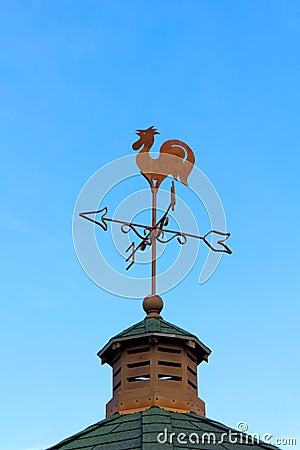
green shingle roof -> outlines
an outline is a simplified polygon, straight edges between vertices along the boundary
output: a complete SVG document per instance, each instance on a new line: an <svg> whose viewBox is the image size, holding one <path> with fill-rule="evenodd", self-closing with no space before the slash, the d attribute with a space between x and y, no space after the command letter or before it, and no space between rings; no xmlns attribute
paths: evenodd
<svg viewBox="0 0 300 450"><path fill-rule="evenodd" d="M196 336L183 329L176 326L162 319L158 318L148 318L126 329L122 332L115 336L115 338L130 337L141 334L152 332L157 332L169 334L174 334L180 336L189 336L193 338L198 338Z"/></svg>
<svg viewBox="0 0 300 450"><path fill-rule="evenodd" d="M246 435L231 429L220 423L193 413L178 413L164 410L157 407L151 407L150 409L140 412L124 415L116 414L109 418L95 424L52 447L51 450L80 450L130 450L161 450L182 449L193 450L197 449L208 450L242 450L277 449L277 447L264 443L251 443L250 438L247 445ZM238 433L238 443L232 443L236 435L229 435L229 430ZM162 442L167 435L168 441L164 443L159 443L157 437L159 433L163 433L160 437ZM211 442L208 441L208 434L202 433L214 433L210 436ZM212 436L214 435L217 443L213 443ZM175 433L172 438L172 444L170 442L171 433ZM185 437L181 436L177 439L180 433L185 433ZM180 439L188 442L180 444ZM196 440L199 435L199 444Z"/></svg>
<svg viewBox="0 0 300 450"><path fill-rule="evenodd" d="M160 318L145 318L144 320L126 329L112 338L110 340L98 353L103 362L107 362L107 357L113 344L118 342L119 343L131 340L146 338L152 335L155 336L160 336L160 338L185 340L186 341L190 340L194 341L197 347L197 354L201 355L201 360L205 359L207 362L207 357L212 351L207 347L194 335L185 330L174 325Z"/></svg>

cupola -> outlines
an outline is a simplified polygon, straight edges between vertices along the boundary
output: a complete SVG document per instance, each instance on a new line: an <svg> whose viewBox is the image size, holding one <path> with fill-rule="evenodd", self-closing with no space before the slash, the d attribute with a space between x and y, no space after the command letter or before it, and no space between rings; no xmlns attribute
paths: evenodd
<svg viewBox="0 0 300 450"><path fill-rule="evenodd" d="M198 396L198 387L197 366L203 361L208 361L208 357L211 352L197 337L182 329L164 320L159 314L162 308L162 300L157 295L145 298L143 305L147 315L145 319L112 338L98 353L102 362L110 365L113 370L113 396L106 406L106 418L116 413L126 414L145 410L153 406L176 412L193 412L205 417L205 403Z"/></svg>

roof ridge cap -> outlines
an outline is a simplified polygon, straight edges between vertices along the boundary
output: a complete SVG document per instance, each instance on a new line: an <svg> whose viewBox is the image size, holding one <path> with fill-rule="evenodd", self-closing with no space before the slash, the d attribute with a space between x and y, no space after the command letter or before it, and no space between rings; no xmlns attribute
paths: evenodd
<svg viewBox="0 0 300 450"><path fill-rule="evenodd" d="M104 422L112 422L117 419L122 415L118 413L108 418L105 418L87 427L71 436L63 440L52 446L47 448L47 450L52 450L58 449L63 445L67 444L71 442L79 437L84 436L85 434L95 430ZM116 424L116 428L118 425L120 424Z"/></svg>
<svg viewBox="0 0 300 450"><path fill-rule="evenodd" d="M165 323L166 324L179 331L184 332L186 333L184 334L187 334L197 338L198 339L196 335L178 326L171 323L172 322L164 321Z"/></svg>
<svg viewBox="0 0 300 450"><path fill-rule="evenodd" d="M116 335L116 336L123 335L121 334L126 333L130 331L136 327L144 323L143 322L143 321L144 320L140 321L125 329Z"/></svg>

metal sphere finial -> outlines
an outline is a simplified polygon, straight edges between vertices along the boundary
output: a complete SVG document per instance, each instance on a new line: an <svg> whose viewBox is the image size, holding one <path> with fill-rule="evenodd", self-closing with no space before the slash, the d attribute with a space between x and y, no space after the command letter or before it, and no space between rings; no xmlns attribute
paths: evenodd
<svg viewBox="0 0 300 450"><path fill-rule="evenodd" d="M143 308L147 315L147 318L155 317L156 318L161 318L160 313L162 311L163 307L163 301L161 297L157 295L150 295L146 297L145 297L143 301Z"/></svg>

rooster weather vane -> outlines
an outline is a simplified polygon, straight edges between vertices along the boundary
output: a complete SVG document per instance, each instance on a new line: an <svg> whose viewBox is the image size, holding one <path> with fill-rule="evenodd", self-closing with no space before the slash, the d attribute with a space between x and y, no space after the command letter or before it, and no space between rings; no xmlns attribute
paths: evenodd
<svg viewBox="0 0 300 450"><path fill-rule="evenodd" d="M104 231L108 231L108 222L113 222L121 225L121 231L126 234L132 230L139 239L138 246L133 241L126 251L129 255L125 260L128 264L126 270L130 269L135 262L135 255L137 251L144 251L149 245L152 250L151 287L151 296L156 295L156 247L157 241L161 243L167 243L176 238L179 244L184 245L189 237L201 240L213 251L231 254L232 252L225 242L231 234L215 230L211 230L202 236L197 235L175 230L167 229L169 221L168 215L170 211L174 211L176 202L175 187L174 180L171 184L170 195L170 203L161 218L157 219L157 207L156 203L158 190L163 180L171 174L175 180L180 180L184 185L188 186L188 178L193 168L195 161L195 156L191 148L185 143L179 140L167 140L161 145L158 159L152 158L149 152L154 143L154 136L160 133L152 126L144 130L137 130L136 133L140 138L132 144L132 150L139 151L136 157L136 162L142 174L149 183L152 195L152 221L151 225L147 225L115 219L107 218L108 208L106 207L96 211L80 212L79 216L100 226ZM214 235L220 236L220 240L216 240L219 247L214 247L208 239ZM94 216L100 214L100 219L98 220L89 216Z"/></svg>

